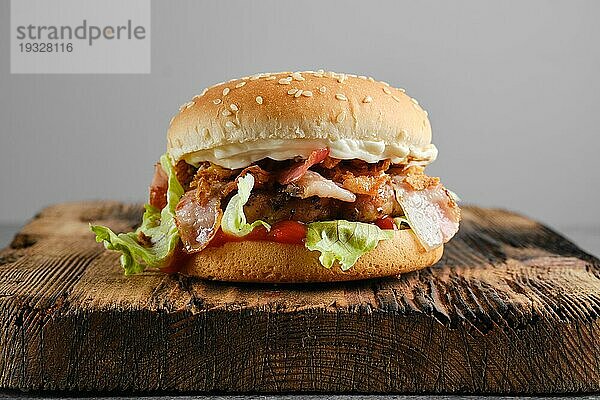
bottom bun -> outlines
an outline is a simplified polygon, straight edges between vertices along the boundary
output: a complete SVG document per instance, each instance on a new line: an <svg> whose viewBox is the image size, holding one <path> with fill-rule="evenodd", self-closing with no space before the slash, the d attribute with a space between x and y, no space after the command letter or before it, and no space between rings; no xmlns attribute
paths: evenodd
<svg viewBox="0 0 600 400"><path fill-rule="evenodd" d="M180 270L182 274L211 280L239 282L274 283L327 282L357 280L391 276L424 268L435 264L442 256L443 246L427 252L419 243L411 229L397 231L393 239L380 241L376 248L360 257L356 263L347 271L342 271L337 263L330 269L323 267L319 261L320 252L307 250L303 245L256 241L229 242L219 247L210 247L187 258Z"/></svg>

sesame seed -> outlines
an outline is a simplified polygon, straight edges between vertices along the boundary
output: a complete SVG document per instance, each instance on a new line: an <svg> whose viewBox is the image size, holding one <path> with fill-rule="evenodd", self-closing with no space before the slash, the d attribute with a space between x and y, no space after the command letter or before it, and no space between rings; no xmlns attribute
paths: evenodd
<svg viewBox="0 0 600 400"><path fill-rule="evenodd" d="M193 101L189 101L191 102L186 103L186 107L185 108L187 109L193 106L194 104L195 106L195 102Z"/></svg>
<svg viewBox="0 0 600 400"><path fill-rule="evenodd" d="M224 88L222 93L224 97L225 96L230 92L230 89L228 88Z"/></svg>
<svg viewBox="0 0 600 400"><path fill-rule="evenodd" d="M323 86L319 88L319 90L321 93L325 93L327 90L328 89L324 86Z"/></svg>
<svg viewBox="0 0 600 400"><path fill-rule="evenodd" d="M175 116L174 116L170 119L169 126L172 125L175 118Z"/></svg>
<svg viewBox="0 0 600 400"><path fill-rule="evenodd" d="M391 96L395 101L400 102L400 100L397 96L393 95Z"/></svg>
<svg viewBox="0 0 600 400"><path fill-rule="evenodd" d="M357 78L357 75L355 74L347 74L348 76L353 78Z"/></svg>
<svg viewBox="0 0 600 400"><path fill-rule="evenodd" d="M427 115L428 117L428 112L425 110L423 110L423 111L426 117Z"/></svg>
<svg viewBox="0 0 600 400"><path fill-rule="evenodd" d="M316 71L318 72L316 73L320 74L324 74L326 72L322 69L320 69Z"/></svg>
<svg viewBox="0 0 600 400"><path fill-rule="evenodd" d="M381 82L384 86L389 87L390 86L387 82L381 81L380 84Z"/></svg>
<svg viewBox="0 0 600 400"><path fill-rule="evenodd" d="M347 81L347 77L346 74L340 74L338 77L338 83L343 83L346 79Z"/></svg>
<svg viewBox="0 0 600 400"><path fill-rule="evenodd" d="M200 95L200 96L204 96L208 90L208 88L204 88Z"/></svg>
<svg viewBox="0 0 600 400"><path fill-rule="evenodd" d="M298 90L297 88L293 88L287 91L288 96L289 95L292 95L296 93Z"/></svg>
<svg viewBox="0 0 600 400"><path fill-rule="evenodd" d="M226 109L225 108L222 112L222 115L226 117L232 115L231 111L230 111Z"/></svg>
<svg viewBox="0 0 600 400"><path fill-rule="evenodd" d="M373 78L369 76L368 78L367 76L367 80L371 82L375 82L374 78Z"/></svg>
<svg viewBox="0 0 600 400"><path fill-rule="evenodd" d="M215 105L218 105L222 102L221 99L214 99L213 102Z"/></svg>
<svg viewBox="0 0 600 400"><path fill-rule="evenodd" d="M313 95L312 91L304 90L306 91L303 91L302 95L306 97L311 97Z"/></svg>
<svg viewBox="0 0 600 400"><path fill-rule="evenodd" d="M371 103L373 99L372 98L371 96L367 96L363 99L363 103Z"/></svg>
<svg viewBox="0 0 600 400"><path fill-rule="evenodd" d="M420 105L419 104L417 100L413 98L409 99L416 105Z"/></svg>
<svg viewBox="0 0 600 400"><path fill-rule="evenodd" d="M405 93L405 89L403 88L398 88L399 91L403 93Z"/></svg>
<svg viewBox="0 0 600 400"><path fill-rule="evenodd" d="M343 110L336 118L336 121L339 123L343 122L345 120L346 114Z"/></svg>
<svg viewBox="0 0 600 400"><path fill-rule="evenodd" d="M230 103L230 109L233 111L238 111L239 109L239 108L236 104L232 103L231 105Z"/></svg>
<svg viewBox="0 0 600 400"><path fill-rule="evenodd" d="M387 94L391 94L391 92L389 88L384 86L383 88L383 92Z"/></svg>
<svg viewBox="0 0 600 400"><path fill-rule="evenodd" d="M287 85L291 84L291 79L293 78L283 78L278 81L279 84Z"/></svg>
<svg viewBox="0 0 600 400"><path fill-rule="evenodd" d="M298 90L294 95L294 97L298 98L299 97L302 95L303 91L304 90Z"/></svg>
<svg viewBox="0 0 600 400"><path fill-rule="evenodd" d="M229 128L234 128L236 126L233 122L229 121L226 121L225 124L226 127Z"/></svg>
<svg viewBox="0 0 600 400"><path fill-rule="evenodd" d="M256 74L258 75L254 75L249 78L250 81L254 81L259 79L261 76L261 74Z"/></svg>
<svg viewBox="0 0 600 400"><path fill-rule="evenodd" d="M359 75L358 78L363 80L367 80L367 77L363 75Z"/></svg>
<svg viewBox="0 0 600 400"><path fill-rule="evenodd" d="M240 88L244 86L247 83L244 81L241 82L235 85L236 88Z"/></svg>
<svg viewBox="0 0 600 400"><path fill-rule="evenodd" d="M296 73L293 73L291 77L296 80L299 81L303 81L306 79L298 72L294 72Z"/></svg>
<svg viewBox="0 0 600 400"><path fill-rule="evenodd" d="M201 98L203 96L201 95L196 95L191 99L193 100L197 100Z"/></svg>
<svg viewBox="0 0 600 400"><path fill-rule="evenodd" d="M261 96L257 96L256 99L255 99L258 104L261 105L263 104L263 98Z"/></svg>
<svg viewBox="0 0 600 400"><path fill-rule="evenodd" d="M268 77L264 80L268 81L277 79L278 78L274 75L272 75Z"/></svg>
<svg viewBox="0 0 600 400"><path fill-rule="evenodd" d="M335 95L335 97L337 100L346 101L348 100L346 96L343 94L339 93Z"/></svg>

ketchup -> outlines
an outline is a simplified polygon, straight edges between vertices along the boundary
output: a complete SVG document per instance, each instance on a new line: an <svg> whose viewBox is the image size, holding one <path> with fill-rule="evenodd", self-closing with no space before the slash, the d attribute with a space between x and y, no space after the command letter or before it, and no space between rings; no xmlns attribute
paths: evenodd
<svg viewBox="0 0 600 400"><path fill-rule="evenodd" d="M398 228L393 218L388 216L383 216L385 217L380 218L373 222L381 229L386 230L398 230Z"/></svg>
<svg viewBox="0 0 600 400"><path fill-rule="evenodd" d="M296 221L286 220L275 223L269 232L263 225L254 228L248 235L240 237L226 234L219 228L213 239L208 243L207 247L219 247L228 242L255 241L264 241L289 244L296 244L300 245L304 244L307 232L307 226L303 223ZM184 252L182 245L179 243L170 262L161 268L161 271L165 273L173 273L178 272L180 266L185 260L188 254ZM375 225L384 230L399 230L393 218L388 216L385 216L374 221Z"/></svg>
<svg viewBox="0 0 600 400"><path fill-rule="evenodd" d="M255 228L247 235L240 237L226 234L219 228L215 236L208 245L208 247L218 247L228 242L255 241L266 241L291 244L303 244L305 240L307 229L306 225L300 222L288 220L290 221L280 221L273 225L269 232L264 226L259 226Z"/></svg>
<svg viewBox="0 0 600 400"><path fill-rule="evenodd" d="M267 233L267 240L279 243L298 244L304 244L307 232L307 228L305 224L295 221L290 220L286 221L281 221L277 223L272 227L271 231Z"/></svg>

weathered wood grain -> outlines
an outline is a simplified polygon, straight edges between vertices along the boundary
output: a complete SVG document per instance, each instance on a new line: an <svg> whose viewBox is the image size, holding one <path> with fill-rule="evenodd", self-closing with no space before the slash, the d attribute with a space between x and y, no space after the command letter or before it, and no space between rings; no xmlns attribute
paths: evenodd
<svg viewBox="0 0 600 400"><path fill-rule="evenodd" d="M148 273L124 278L116 255L94 242L87 223L94 220L120 230L130 229L140 220L141 207L109 202L63 204L47 208L22 229L8 248L0 252L0 388L10 389L122 391L159 391L437 393L568 393L600 391L600 262L548 228L513 213L469 207L464 210L464 221L457 237L447 246L443 260L434 267L392 279L321 285L238 285L204 282L196 279Z"/></svg>

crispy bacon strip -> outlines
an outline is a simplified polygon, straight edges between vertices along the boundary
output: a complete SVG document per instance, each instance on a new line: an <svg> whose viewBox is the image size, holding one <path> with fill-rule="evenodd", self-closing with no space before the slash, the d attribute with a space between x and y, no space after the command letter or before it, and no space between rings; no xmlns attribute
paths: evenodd
<svg viewBox="0 0 600 400"><path fill-rule="evenodd" d="M206 204L210 198L216 196L220 197L220 193L226 183L231 180L238 170L230 170L211 163L203 163L198 169L190 185L191 188L196 188L195 192L197 201L202 205Z"/></svg>
<svg viewBox="0 0 600 400"><path fill-rule="evenodd" d="M404 181L405 177L394 177L394 187L397 199L403 210L411 228L415 233L420 242L427 251L436 248L450 240L458 230L460 218L460 210L453 198L443 185L439 184L420 190L416 190L408 183Z"/></svg>
<svg viewBox="0 0 600 400"><path fill-rule="evenodd" d="M255 179L254 189L262 189L268 186L271 182L271 174L263 169L257 165L252 165L242 170L239 174L235 180L231 180L218 183L213 183L214 187L212 192L217 193L223 198L227 197L229 194L237 189L237 179L244 176L249 173L253 175Z"/></svg>
<svg viewBox="0 0 600 400"><path fill-rule="evenodd" d="M223 213L220 206L220 198L215 196L207 198L206 202L202 205L197 199L196 190L189 191L182 196L176 208L175 219L183 245L183 250L189 253L195 253L200 251L206 247L210 241L217 233Z"/></svg>
<svg viewBox="0 0 600 400"><path fill-rule="evenodd" d="M254 189L263 188L269 184L271 178L271 174L263 169L257 165L251 165L240 172L237 179L244 176L249 173L253 176L255 181L254 184Z"/></svg>
<svg viewBox="0 0 600 400"><path fill-rule="evenodd" d="M279 177L279 181L282 185L286 185L296 181L302 177L310 167L321 162L328 156L329 152L329 148L322 148L313 151L306 160L296 164L287 170L281 173Z"/></svg>
<svg viewBox="0 0 600 400"><path fill-rule="evenodd" d="M419 191L428 189L436 186L440 183L440 179L437 177L430 177L424 174L413 174L409 175L405 178L405 182L410 185L413 190Z"/></svg>
<svg viewBox="0 0 600 400"><path fill-rule="evenodd" d="M410 166L401 173L404 177L404 183L408 184L412 189L417 191L424 190L428 188L432 188L436 186L440 183L440 179L437 177L430 177L424 174L422 167L414 166Z"/></svg>
<svg viewBox="0 0 600 400"><path fill-rule="evenodd" d="M185 190L189 189L189 186L195 174L196 168L183 160L180 160L175 166L175 171L177 179Z"/></svg>
<svg viewBox="0 0 600 400"><path fill-rule="evenodd" d="M327 156L321 163L322 168L331 169L335 167L342 161L341 159L333 158L329 156Z"/></svg>
<svg viewBox="0 0 600 400"><path fill-rule="evenodd" d="M222 168L213 164L202 165L196 174L192 183L195 188L185 193L176 207L176 221L183 245L183 249L188 253L198 252L205 248L215 235L218 230L223 213L220 206L221 200L237 188L236 180L232 178L239 172L238 178L250 173L255 177L255 187L263 187L269 183L271 175L257 165L250 166L241 171Z"/></svg>
<svg viewBox="0 0 600 400"><path fill-rule="evenodd" d="M390 168L391 164L390 160L385 160L375 163L370 163L360 160L348 160L335 166L328 171L327 176L332 179L336 180L348 173L351 173L356 176L362 175L373 176L379 176Z"/></svg>
<svg viewBox="0 0 600 400"><path fill-rule="evenodd" d="M376 196L386 184L390 182L390 177L385 174L378 176L360 175L359 177L349 173L342 179L342 187L356 194L362 194L372 196Z"/></svg>
<svg viewBox="0 0 600 400"><path fill-rule="evenodd" d="M167 202L167 198L166 194L168 189L168 178L160 163L156 163L155 168L154 175L151 184L149 188L149 204L161 210L166 206Z"/></svg>
<svg viewBox="0 0 600 400"><path fill-rule="evenodd" d="M356 200L356 196L349 191L339 186L334 182L325 178L319 174L313 171L306 171L301 178L291 185L288 192L297 197L306 198L313 196L317 196L323 198L333 198L341 200L345 202L353 202Z"/></svg>

